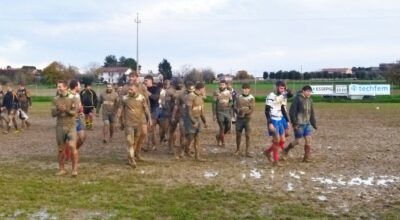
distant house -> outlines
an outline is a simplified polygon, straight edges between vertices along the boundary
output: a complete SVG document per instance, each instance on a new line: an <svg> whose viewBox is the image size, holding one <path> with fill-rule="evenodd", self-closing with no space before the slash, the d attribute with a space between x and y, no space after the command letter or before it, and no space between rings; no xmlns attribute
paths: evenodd
<svg viewBox="0 0 400 220"><path fill-rule="evenodd" d="M233 80L233 76L229 74L218 74L218 81L224 80L230 82Z"/></svg>
<svg viewBox="0 0 400 220"><path fill-rule="evenodd" d="M327 72L329 74L337 73L348 74L352 74L352 69L350 68L326 68L322 69L322 72Z"/></svg>
<svg viewBox="0 0 400 220"><path fill-rule="evenodd" d="M36 79L42 75L42 71L35 68L37 67L33 66L24 66L21 68L13 68L10 66L5 67L7 68L0 68L0 76L4 76L11 80L15 82L31 83L35 81L35 79Z"/></svg>
<svg viewBox="0 0 400 220"><path fill-rule="evenodd" d="M98 76L99 80L103 83L110 83L115 84L119 82L119 81L123 76L124 75L129 75L132 71L132 69L127 67L103 67L98 70L99 74Z"/></svg>

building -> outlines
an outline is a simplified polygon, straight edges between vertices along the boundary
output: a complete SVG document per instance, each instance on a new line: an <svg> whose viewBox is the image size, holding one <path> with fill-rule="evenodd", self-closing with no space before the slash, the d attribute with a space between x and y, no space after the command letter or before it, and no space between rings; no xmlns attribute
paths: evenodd
<svg viewBox="0 0 400 220"><path fill-rule="evenodd" d="M100 68L98 72L99 72L98 79L99 77L100 82L105 83L110 83L114 84L118 83L121 78L125 75L129 75L132 71L132 69L127 67L103 67L101 68Z"/></svg>
<svg viewBox="0 0 400 220"><path fill-rule="evenodd" d="M38 69L37 70L35 66L24 66L20 68L13 68L10 66L5 67L7 68L0 68L0 76L6 77L8 79L14 82L19 83L33 83L40 79L42 75L42 71Z"/></svg>
<svg viewBox="0 0 400 220"><path fill-rule="evenodd" d="M218 74L217 79L219 81L224 80L228 82L231 82L233 80L233 76L229 74Z"/></svg>
<svg viewBox="0 0 400 220"><path fill-rule="evenodd" d="M337 73L348 74L352 74L352 69L350 68L325 68L321 70L323 72L327 72L329 74Z"/></svg>

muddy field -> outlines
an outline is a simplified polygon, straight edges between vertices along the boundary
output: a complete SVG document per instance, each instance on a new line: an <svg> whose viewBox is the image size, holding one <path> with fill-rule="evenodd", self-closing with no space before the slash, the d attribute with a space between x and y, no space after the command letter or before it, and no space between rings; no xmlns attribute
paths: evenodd
<svg viewBox="0 0 400 220"><path fill-rule="evenodd" d="M265 135L266 128L262 105L258 104L253 120L252 151L254 158L237 157L233 155L235 144L234 134L229 135L225 148L216 147L215 135L218 126L211 119L211 111L207 112L209 128L203 130L201 141L203 148L203 156L209 160L205 162L195 162L188 158L181 161L175 161L164 143L155 151L142 153L146 161L138 164L138 168L133 171L126 165L126 153L123 132L118 131L111 143L103 144L101 137L101 119L96 117L94 130L87 132L88 140L80 151L81 159L78 179L87 176L102 175L117 179L121 173L132 173L162 184L167 187L185 184L196 186L215 185L227 191L249 190L267 196L282 198L279 202L283 204L296 202L309 204L312 208L321 209L326 213L333 216L351 216L371 218L377 218L383 210L400 206L400 104L326 104L317 103L315 107L317 117L318 130L314 132L312 148L312 163L301 163L303 150L301 145L292 151L289 159L283 163L283 167L272 168L261 153L266 145L270 145L271 139ZM14 164L40 169L56 171L55 120L50 117L48 104L40 104L32 109L31 116L33 127L20 133L0 134L1 142L0 166L8 166ZM258 210L267 215L271 211L267 208Z"/></svg>

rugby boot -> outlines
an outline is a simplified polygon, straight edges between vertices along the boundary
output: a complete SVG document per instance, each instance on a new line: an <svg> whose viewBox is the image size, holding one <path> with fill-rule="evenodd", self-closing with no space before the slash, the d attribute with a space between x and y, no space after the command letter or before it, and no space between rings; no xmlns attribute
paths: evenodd
<svg viewBox="0 0 400 220"><path fill-rule="evenodd" d="M287 156L288 155L290 150L295 147L294 146L291 142L287 147L283 149L283 155Z"/></svg>
<svg viewBox="0 0 400 220"><path fill-rule="evenodd" d="M266 158L267 158L269 162L272 162L271 151L270 149L272 148L268 148L266 149L265 149L263 153Z"/></svg>
<svg viewBox="0 0 400 220"><path fill-rule="evenodd" d="M62 169L58 171L58 173L57 171L55 175L57 176L61 176L66 174L67 172L66 173L65 169Z"/></svg>
<svg viewBox="0 0 400 220"><path fill-rule="evenodd" d="M207 161L206 160L200 157L200 152L199 154L198 150L195 150L195 160L201 162Z"/></svg>
<svg viewBox="0 0 400 220"><path fill-rule="evenodd" d="M273 161L272 164L273 167L281 167L283 166L279 163L277 162L279 161Z"/></svg>
<svg viewBox="0 0 400 220"><path fill-rule="evenodd" d="M138 154L135 154L135 157L138 162L143 162L146 160L142 159L144 158L140 156L140 153L136 153Z"/></svg>
<svg viewBox="0 0 400 220"><path fill-rule="evenodd" d="M72 170L71 176L73 177L77 177L78 175L78 173L75 169L73 172Z"/></svg>

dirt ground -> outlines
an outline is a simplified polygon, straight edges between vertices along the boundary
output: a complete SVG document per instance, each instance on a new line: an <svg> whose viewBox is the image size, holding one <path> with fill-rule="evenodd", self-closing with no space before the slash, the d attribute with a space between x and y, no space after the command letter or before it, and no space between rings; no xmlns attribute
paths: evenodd
<svg viewBox="0 0 400 220"><path fill-rule="evenodd" d="M313 206L324 209L328 213L334 215L344 215L356 212L359 217L375 217L379 211L400 201L400 138L400 104L334 104L319 103L315 105L318 130L313 133L312 156L312 163L302 163L303 143L291 152L291 157L283 163L283 167L273 168L261 154L266 145L270 145L271 139L265 135L266 127L262 104L257 104L258 110L253 114L252 153L254 158L237 157L233 155L235 144L234 133L228 135L226 148L216 147L215 135L218 125L211 120L211 111L207 112L209 128L203 130L201 137L202 153L208 162L194 162L189 158L176 162L164 143L157 151L142 153L147 162L140 163L135 171L138 175L147 174L157 174L157 181L168 186L180 184L205 185L219 185L226 190L251 189L255 192L286 199L288 201L311 201ZM17 134L11 133L7 135L0 134L1 146L0 163L25 163L33 167L56 170L55 121L51 116L47 106L31 110L32 127ZM122 132L118 130L111 143L103 144L101 137L101 119L96 117L94 131L87 131L88 139L81 150L80 175L86 175L101 165L104 175L109 175L121 169L130 169L125 165L126 159L125 140ZM292 133L289 140L293 138Z"/></svg>

